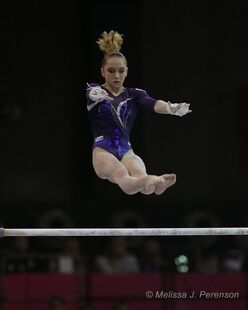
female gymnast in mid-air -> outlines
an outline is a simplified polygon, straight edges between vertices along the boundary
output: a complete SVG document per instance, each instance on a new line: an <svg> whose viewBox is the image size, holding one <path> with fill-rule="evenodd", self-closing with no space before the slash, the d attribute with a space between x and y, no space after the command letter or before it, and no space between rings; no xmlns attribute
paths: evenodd
<svg viewBox="0 0 248 310"><path fill-rule="evenodd" d="M87 84L87 107L94 137L93 148L93 166L96 173L100 178L109 180L111 182L116 184L127 194L131 195L139 192L147 195L154 193L158 195L162 194L165 190L176 182L176 174L163 174L159 176L147 174L145 165L141 158L135 154L129 140L131 129L139 109L144 108L156 113L169 114L180 116L185 115L191 111L188 103L172 103L150 97L145 90L134 88L124 87L123 85L128 72L127 61L125 57L120 51L123 41L122 35L115 31L103 32L97 42L100 48L104 53L101 70L101 74L105 81L103 85L93 84Z"/></svg>

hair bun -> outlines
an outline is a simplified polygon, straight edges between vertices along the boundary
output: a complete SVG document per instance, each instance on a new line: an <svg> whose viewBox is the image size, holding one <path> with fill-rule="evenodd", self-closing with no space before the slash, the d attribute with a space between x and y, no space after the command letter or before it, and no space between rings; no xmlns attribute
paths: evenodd
<svg viewBox="0 0 248 310"><path fill-rule="evenodd" d="M108 33L105 31L104 31L96 42L99 46L100 50L104 52L105 54L112 53L116 53L120 52L122 44L123 44L123 35L118 33L117 31L112 30Z"/></svg>

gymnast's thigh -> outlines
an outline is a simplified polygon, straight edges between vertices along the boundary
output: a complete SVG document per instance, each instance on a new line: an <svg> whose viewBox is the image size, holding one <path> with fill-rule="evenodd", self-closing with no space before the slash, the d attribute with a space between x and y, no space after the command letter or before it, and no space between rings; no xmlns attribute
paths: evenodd
<svg viewBox="0 0 248 310"><path fill-rule="evenodd" d="M93 150L92 158L93 162L93 166L97 175L101 178L103 179L107 179L112 180L115 176L119 177L124 176L128 174L128 172L126 168L116 157L116 156L104 149L99 147L95 147Z"/></svg>
<svg viewBox="0 0 248 310"><path fill-rule="evenodd" d="M122 157L121 162L124 164L128 171L131 176L137 176L146 175L146 168L144 163L142 159L137 155L132 151L134 150L130 150Z"/></svg>

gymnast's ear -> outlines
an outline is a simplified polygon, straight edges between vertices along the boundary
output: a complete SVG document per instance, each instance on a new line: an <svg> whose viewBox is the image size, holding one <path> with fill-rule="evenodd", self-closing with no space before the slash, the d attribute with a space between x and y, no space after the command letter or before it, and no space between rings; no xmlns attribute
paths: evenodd
<svg viewBox="0 0 248 310"><path fill-rule="evenodd" d="M101 74L103 78L105 77L104 70L103 66L102 68L101 66Z"/></svg>

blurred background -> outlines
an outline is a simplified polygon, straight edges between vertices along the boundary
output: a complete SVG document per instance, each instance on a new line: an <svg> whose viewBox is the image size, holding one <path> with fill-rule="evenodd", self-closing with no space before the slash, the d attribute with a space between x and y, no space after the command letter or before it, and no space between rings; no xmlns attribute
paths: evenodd
<svg viewBox="0 0 248 310"><path fill-rule="evenodd" d="M213 2L209 0L156 1L146 0L114 1L110 0L85 2L73 0L69 1L12 0L1 4L0 15L1 30L0 115L0 227L183 227L248 226L248 192L247 188L248 166L248 64L247 22L248 2L244 0ZM102 272L169 272L176 273L201 272L215 273L228 271L237 272L246 271L248 247L245 237L241 238L140 238L113 241L107 238L78 238L71 240L67 238L0 240L1 269L3 274L29 272L69 273ZM103 55L95 42L101 33L112 29L124 34L123 52L128 60L129 73L125 85L145 89L152 97L177 102L190 102L193 112L183 118L152 114L141 110L133 129L131 139L134 151L145 161L149 174L177 173L177 183L160 196L137 194L133 196L125 195L117 186L98 178L93 169L91 159L92 135L87 113L85 91L87 82L103 83L100 70ZM126 250L128 256L116 270L109 266L106 257L121 257ZM128 309L124 301L118 309ZM20 263L19 255L26 258ZM63 257L72 258L73 264ZM154 262L147 265L146 260Z"/></svg>

